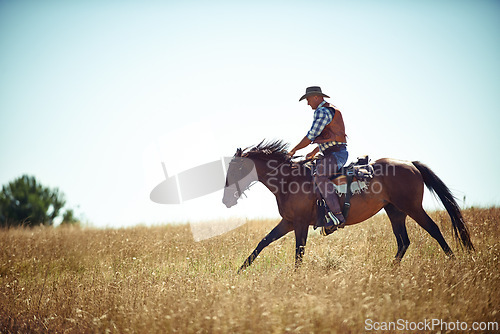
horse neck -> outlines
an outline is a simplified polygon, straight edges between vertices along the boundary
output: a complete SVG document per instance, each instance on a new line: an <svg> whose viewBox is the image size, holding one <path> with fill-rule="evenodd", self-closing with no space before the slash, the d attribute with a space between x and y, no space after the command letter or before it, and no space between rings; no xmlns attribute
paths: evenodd
<svg viewBox="0 0 500 334"><path fill-rule="evenodd" d="M273 194L278 195L280 190L277 185L287 182L286 177L291 174L288 171L292 168L285 162L277 160L271 160L253 159L256 169L259 181L265 185Z"/></svg>

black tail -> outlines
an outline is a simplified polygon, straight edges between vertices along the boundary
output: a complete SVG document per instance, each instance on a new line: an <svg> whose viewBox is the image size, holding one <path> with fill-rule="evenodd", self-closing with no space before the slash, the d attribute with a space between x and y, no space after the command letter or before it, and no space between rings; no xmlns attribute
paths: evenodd
<svg viewBox="0 0 500 334"><path fill-rule="evenodd" d="M427 166L417 161L412 161L413 165L419 170L423 178L424 183L430 191L436 194L442 202L444 206L451 218L455 239L459 240L464 247L469 250L474 250L474 247L472 243L468 229L465 223L459 207L454 197L448 188L440 178Z"/></svg>

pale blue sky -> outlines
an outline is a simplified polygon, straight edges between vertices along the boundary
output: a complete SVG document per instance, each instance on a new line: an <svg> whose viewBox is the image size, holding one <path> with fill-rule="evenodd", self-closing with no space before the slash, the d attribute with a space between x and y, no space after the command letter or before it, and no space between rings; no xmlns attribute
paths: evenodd
<svg viewBox="0 0 500 334"><path fill-rule="evenodd" d="M44 184L62 189L71 205L96 227L226 218L235 215L257 217L278 217L274 199L263 187L257 185L239 205L229 210L222 205L220 192L176 206L161 205L149 202L149 191L163 179L162 160L172 174L234 153L237 147L245 147L267 139L281 138L295 145L308 131L313 114L305 102L297 102L307 86L319 84L343 112L349 138L350 158L369 153L374 158L389 157L421 161L429 165L467 205L500 205L500 179L496 170L500 164L498 127L500 123L500 2L494 1L264 1L248 2L222 1L206 3L199 1L0 1L0 184L4 184L25 173L34 175ZM426 205L432 207L434 202L426 197Z"/></svg>

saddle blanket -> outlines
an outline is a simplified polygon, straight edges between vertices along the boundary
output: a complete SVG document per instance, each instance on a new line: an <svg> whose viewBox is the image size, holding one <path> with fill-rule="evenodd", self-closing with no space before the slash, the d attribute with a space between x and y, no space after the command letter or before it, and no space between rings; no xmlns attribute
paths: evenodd
<svg viewBox="0 0 500 334"><path fill-rule="evenodd" d="M352 194L358 194L368 189L368 182L364 181L353 180L351 184L351 190ZM347 183L337 184L334 183L335 190L338 195L341 196L346 194L347 192Z"/></svg>

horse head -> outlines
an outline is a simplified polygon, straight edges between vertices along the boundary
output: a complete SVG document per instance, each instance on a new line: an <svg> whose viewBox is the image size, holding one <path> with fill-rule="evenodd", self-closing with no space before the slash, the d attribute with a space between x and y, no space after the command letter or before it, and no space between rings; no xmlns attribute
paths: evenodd
<svg viewBox="0 0 500 334"><path fill-rule="evenodd" d="M254 162L250 158L243 156L243 151L239 148L238 148L232 160L230 161L226 177L226 181L224 190L223 203L229 208L237 204L238 200L241 196L254 182L258 181L258 177Z"/></svg>

